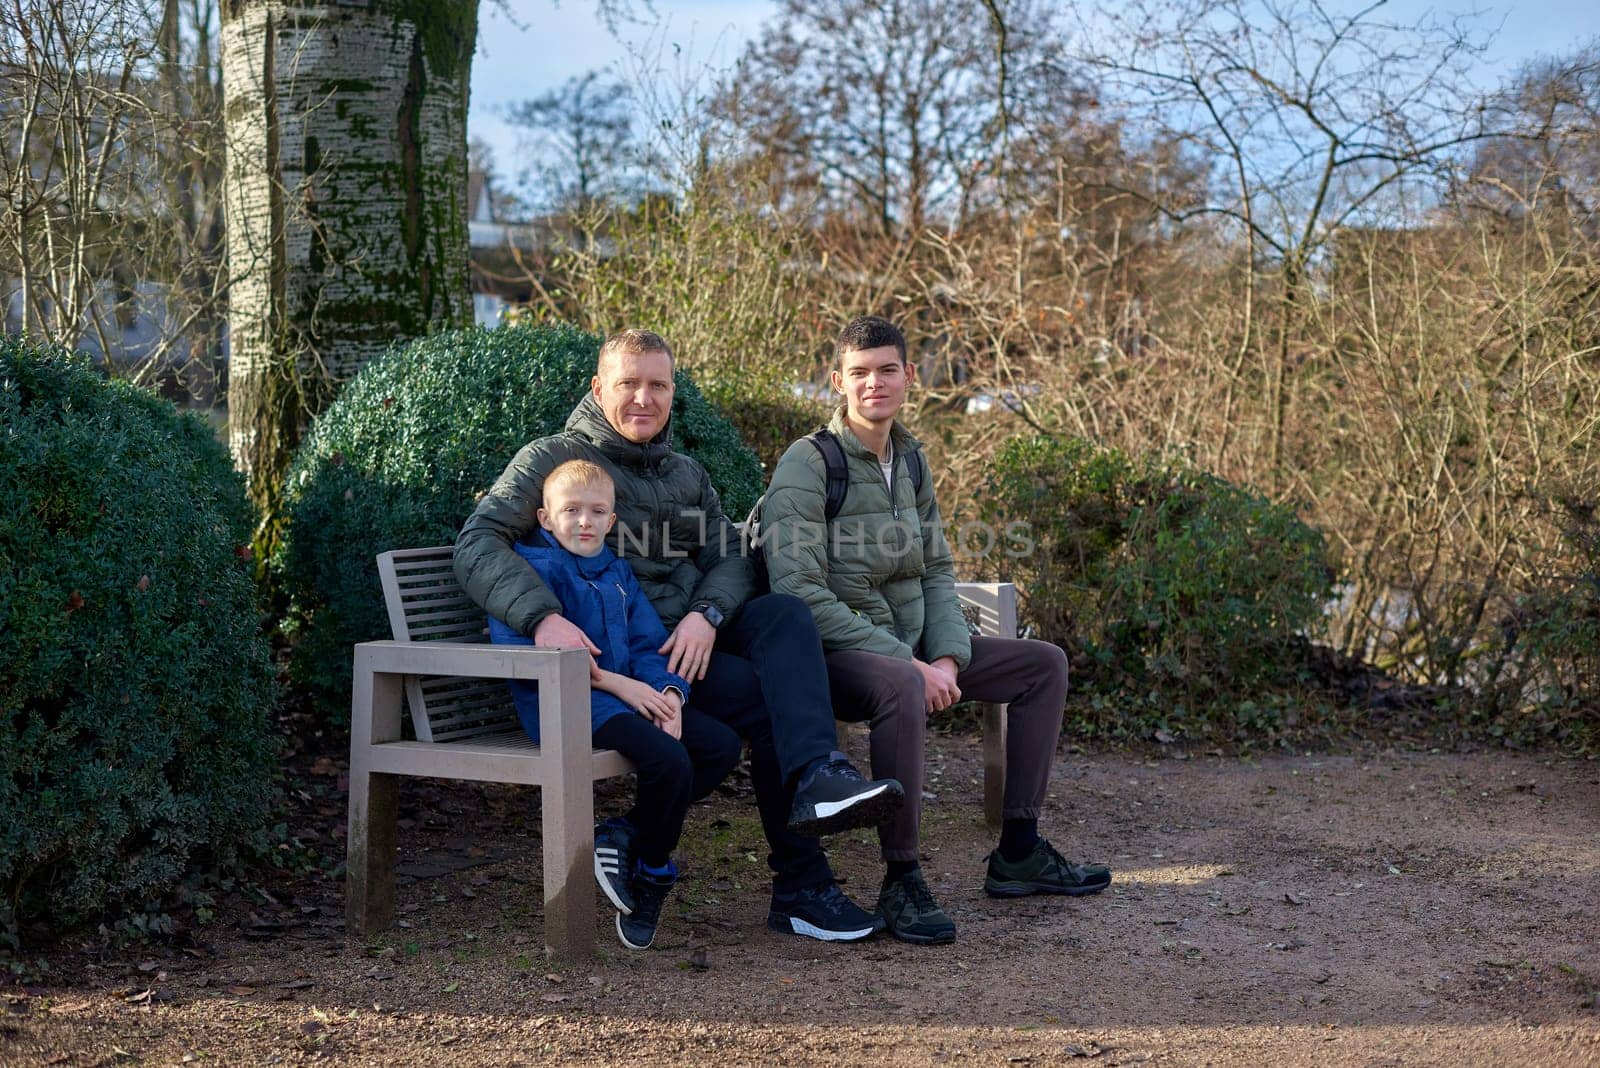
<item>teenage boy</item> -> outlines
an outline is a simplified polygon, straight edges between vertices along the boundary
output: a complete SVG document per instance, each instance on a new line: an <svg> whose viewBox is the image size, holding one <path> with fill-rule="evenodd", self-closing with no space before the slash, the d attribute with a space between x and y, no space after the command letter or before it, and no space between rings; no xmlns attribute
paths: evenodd
<svg viewBox="0 0 1600 1068"><path fill-rule="evenodd" d="M670 670L659 648L668 638L659 616L641 590L631 568L604 543L616 520L613 482L603 469L578 459L560 465L545 479L539 531L515 549L560 601L563 615L600 649L590 705L592 734L596 747L615 750L636 765L637 797L628 815L607 820L596 830L595 873L600 887L617 910L615 927L625 947L641 951L652 945L663 904L678 875L672 854L678 843L689 804L706 796L736 765L743 745L733 730L696 709L683 707L691 684ZM539 740L538 687L532 683L514 680L509 684L521 724L536 744ZM488 626L492 643L530 645L533 641L491 616Z"/></svg>
<svg viewBox="0 0 1600 1068"><path fill-rule="evenodd" d="M849 323L838 338L832 384L845 400L828 425L845 461L845 495L830 520L827 451L814 440L800 440L788 449L775 469L760 515L763 549L773 591L797 596L809 606L823 642L834 706L839 719L871 723L870 746L873 774L894 775L905 787L906 805L879 833L886 869L877 907L892 936L915 944L953 941L956 927L929 893L918 864L926 715L963 699L1009 704L1002 835L988 862L985 890L993 897L1095 893L1110 884L1108 867L1069 863L1036 830L1058 737L1068 682L1068 663L1060 647L1040 641L970 636L955 593L952 561L920 444L896 419L915 375L901 332L885 319L867 315Z"/></svg>
<svg viewBox="0 0 1600 1068"><path fill-rule="evenodd" d="M775 876L767 924L778 930L831 941L855 941L872 935L881 924L841 892L815 835L878 823L898 808L904 792L895 780L866 781L836 748L836 734L820 640L805 604L790 596L752 596L754 572L701 464L672 449L673 356L664 339L646 330L615 333L602 345L590 391L575 408L562 432L526 444L475 508L457 539L454 568L462 588L478 605L539 646L598 649L561 611L561 602L513 548L537 528L545 478L567 460L585 459L603 468L615 483L618 521L610 543L632 569L670 634L661 648L670 669L693 685L687 705L730 726L750 744L753 786Z"/></svg>

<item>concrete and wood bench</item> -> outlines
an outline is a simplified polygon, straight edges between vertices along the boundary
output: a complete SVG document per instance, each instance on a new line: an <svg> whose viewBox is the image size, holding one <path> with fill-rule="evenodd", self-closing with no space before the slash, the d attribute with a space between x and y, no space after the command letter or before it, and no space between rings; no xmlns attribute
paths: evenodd
<svg viewBox="0 0 1600 1068"><path fill-rule="evenodd" d="M592 953L596 929L593 870L593 781L630 772L632 766L615 751L594 749L590 736L588 652L488 644L483 611L464 595L452 574L453 546L383 552L377 560L393 639L360 643L354 649L348 820L347 930L358 935L388 928L394 921L399 779L405 775L540 786L546 948L564 956ZM958 594L982 634L1016 635L1016 592L1011 584L958 584ZM985 815L997 827L1003 789L1005 716L1003 705L984 709ZM532 744L520 727L505 681L528 680L539 685L541 745ZM412 737L404 737L402 705L409 707Z"/></svg>

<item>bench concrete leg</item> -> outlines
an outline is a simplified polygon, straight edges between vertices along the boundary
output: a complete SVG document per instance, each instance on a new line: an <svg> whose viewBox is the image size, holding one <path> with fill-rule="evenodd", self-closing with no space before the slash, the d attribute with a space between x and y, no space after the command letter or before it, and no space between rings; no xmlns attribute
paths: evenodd
<svg viewBox="0 0 1600 1068"><path fill-rule="evenodd" d="M346 930L353 935L363 935L385 929L393 924L395 912L395 871L397 852L398 776L351 770L350 779L346 897Z"/></svg>
<svg viewBox="0 0 1600 1068"><path fill-rule="evenodd" d="M593 748L590 715L589 655L586 650L564 651L554 684L541 684L540 749L547 768L546 779L541 788L541 806L545 899L545 941L548 954L571 958L591 956L594 952L596 887L593 876L594 787L591 771Z"/></svg>
<svg viewBox="0 0 1600 1068"><path fill-rule="evenodd" d="M368 754L373 743L399 739L402 696L400 676L375 674L363 664L363 654L358 648L353 683L347 836L346 933L357 936L385 929L394 922L399 776L368 771Z"/></svg>
<svg viewBox="0 0 1600 1068"><path fill-rule="evenodd" d="M1001 826L1005 784L1006 720L1006 705L986 704L983 709L984 810L986 823L991 830L998 831Z"/></svg>

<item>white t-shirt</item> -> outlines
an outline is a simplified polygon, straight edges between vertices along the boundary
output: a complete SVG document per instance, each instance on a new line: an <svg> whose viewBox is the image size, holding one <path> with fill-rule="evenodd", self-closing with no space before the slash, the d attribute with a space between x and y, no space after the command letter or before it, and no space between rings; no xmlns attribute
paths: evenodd
<svg viewBox="0 0 1600 1068"><path fill-rule="evenodd" d="M889 458L885 461L880 459L879 464L885 478L886 484L892 488L892 475L894 467L894 457L892 443L889 447Z"/></svg>

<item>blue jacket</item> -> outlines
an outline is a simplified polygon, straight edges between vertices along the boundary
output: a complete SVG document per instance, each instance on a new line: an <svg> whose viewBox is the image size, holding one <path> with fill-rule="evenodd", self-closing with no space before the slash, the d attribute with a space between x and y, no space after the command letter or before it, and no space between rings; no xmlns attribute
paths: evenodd
<svg viewBox="0 0 1600 1068"><path fill-rule="evenodd" d="M535 571L560 602L563 616L582 630L602 651L596 659L601 668L636 679L660 691L669 685L680 689L687 700L690 685L681 677L668 671L666 658L657 651L668 635L654 607L641 589L630 565L605 546L593 557L580 557L559 546L541 529L532 534L533 544L517 543L513 548ZM539 739L537 684L518 680L509 683L522 727L536 743ZM614 695L597 690L591 692L591 730L620 714L636 714L632 708ZM490 639L494 643L532 645L532 640L491 615L488 619Z"/></svg>

